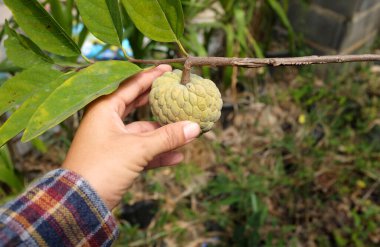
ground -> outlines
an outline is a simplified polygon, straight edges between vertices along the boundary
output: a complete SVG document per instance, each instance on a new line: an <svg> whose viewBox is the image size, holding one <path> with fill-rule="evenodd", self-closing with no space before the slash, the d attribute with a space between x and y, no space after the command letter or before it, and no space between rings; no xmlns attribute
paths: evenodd
<svg viewBox="0 0 380 247"><path fill-rule="evenodd" d="M315 75L319 66L295 67L276 69L260 74L255 71L247 71L246 76L239 78L236 96L227 89L222 118L215 129L205 134L183 150L187 159L177 167L150 171L141 176L125 197L122 205L114 211L120 223L121 235L117 245L142 246L378 246L380 242L380 114L380 86L378 65L361 64L344 73L336 69L329 71L323 77ZM49 151L43 155L38 152L30 152L20 169L30 179L59 165L64 158L72 132L62 130L49 138ZM134 116L143 119L147 109L141 111Z"/></svg>

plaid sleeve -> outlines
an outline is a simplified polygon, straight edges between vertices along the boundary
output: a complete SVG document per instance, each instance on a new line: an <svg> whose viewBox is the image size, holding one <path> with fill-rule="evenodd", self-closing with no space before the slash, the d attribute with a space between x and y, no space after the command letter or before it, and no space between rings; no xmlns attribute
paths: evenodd
<svg viewBox="0 0 380 247"><path fill-rule="evenodd" d="M0 208L0 246L110 246L116 238L118 234L117 225L111 213L87 182L75 173L62 169L58 169L49 173L26 190L23 194L13 201Z"/></svg>

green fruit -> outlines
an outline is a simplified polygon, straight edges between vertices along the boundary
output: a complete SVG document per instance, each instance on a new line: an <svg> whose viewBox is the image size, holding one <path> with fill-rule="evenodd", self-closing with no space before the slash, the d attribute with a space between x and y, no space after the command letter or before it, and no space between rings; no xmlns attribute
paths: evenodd
<svg viewBox="0 0 380 247"><path fill-rule="evenodd" d="M223 104L219 90L212 81L193 74L190 77L190 82L185 85L181 84L182 71L178 70L174 70L173 72L167 72L153 82L152 89L149 96L149 101L153 114L162 125L175 122L189 120L197 123L200 125L202 132L206 132L210 130L221 115L221 109Z"/></svg>

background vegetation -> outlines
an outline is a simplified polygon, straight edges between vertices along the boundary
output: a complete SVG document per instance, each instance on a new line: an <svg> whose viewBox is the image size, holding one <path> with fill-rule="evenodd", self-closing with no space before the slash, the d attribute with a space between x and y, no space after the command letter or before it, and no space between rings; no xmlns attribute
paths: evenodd
<svg viewBox="0 0 380 247"><path fill-rule="evenodd" d="M175 168L150 171L143 175L124 198L124 202L115 212L120 223L121 237L117 245L140 246L378 246L380 242L380 100L379 64L360 64L345 71L340 66L324 69L326 76L322 77L315 75L322 66L311 66L268 69L203 68L196 71L213 79L224 92L223 115L217 127L183 150L187 160ZM182 0L186 19L185 34L181 41L190 54L196 56L215 55L219 56L262 57L309 54L300 37L295 34L286 17L287 1L265 0ZM5 146L0 151L0 171L1 197L4 201L20 192L25 185L37 176L58 166L62 162L78 123L79 112L52 131L33 141L33 150L22 156L18 155L13 144L9 144L11 155ZM126 29L125 38L129 39L135 58L172 58L181 54L176 46L159 43L145 38L132 23L123 8L123 19ZM61 17L64 10L77 7L69 1L43 1L54 17L70 32L81 20L75 10L64 13L74 13L69 19ZM1 63L0 70L12 75L20 69L6 60ZM137 111L127 121L150 118L148 107ZM75 38L80 46L89 32L84 27ZM372 53L379 53L380 41L372 49ZM104 44L104 50L113 47ZM10 26L18 28L11 20Z"/></svg>

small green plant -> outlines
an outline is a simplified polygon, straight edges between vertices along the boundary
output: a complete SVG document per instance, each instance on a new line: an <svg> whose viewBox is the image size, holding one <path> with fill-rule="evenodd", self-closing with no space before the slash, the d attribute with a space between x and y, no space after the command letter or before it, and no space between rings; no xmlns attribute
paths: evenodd
<svg viewBox="0 0 380 247"><path fill-rule="evenodd" d="M11 157L7 147L5 146L4 146L0 148L0 192L2 196L6 196L10 194L16 194L20 192L24 187L23 182L23 180L19 174L15 171L13 163L11 159Z"/></svg>

